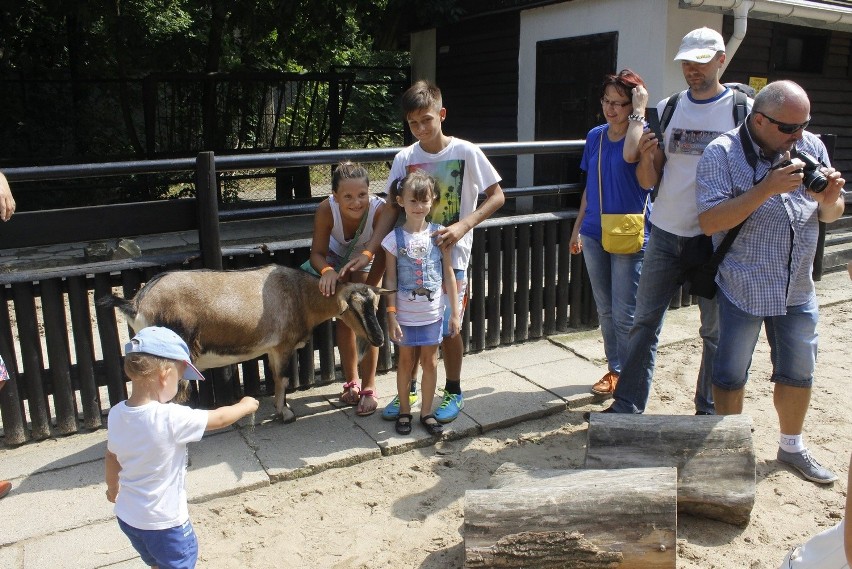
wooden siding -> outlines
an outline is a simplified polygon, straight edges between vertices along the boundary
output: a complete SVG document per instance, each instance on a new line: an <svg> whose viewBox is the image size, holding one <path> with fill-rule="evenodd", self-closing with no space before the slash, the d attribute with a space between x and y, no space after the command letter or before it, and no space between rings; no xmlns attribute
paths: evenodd
<svg viewBox="0 0 852 569"><path fill-rule="evenodd" d="M475 143L516 141L518 136L517 124L518 96L518 61L520 26L520 12L510 12L466 20L437 30L437 83L441 88L447 113L444 129L446 134L469 140ZM516 183L516 157L493 157L492 162L503 178L502 187L514 187Z"/></svg>
<svg viewBox="0 0 852 569"><path fill-rule="evenodd" d="M723 81L729 82L734 81L748 83L749 76L764 77L771 81L786 79L795 81L807 91L810 99L812 120L808 130L818 134L836 134L837 138L833 165L842 172L852 171L852 80L850 76L850 55L852 51L852 34L838 31L829 31L828 49L821 74L798 72L776 72L771 70L773 37L780 32L776 23L750 18L746 35L723 77ZM733 31L733 19L725 15L723 27L723 37L729 38Z"/></svg>

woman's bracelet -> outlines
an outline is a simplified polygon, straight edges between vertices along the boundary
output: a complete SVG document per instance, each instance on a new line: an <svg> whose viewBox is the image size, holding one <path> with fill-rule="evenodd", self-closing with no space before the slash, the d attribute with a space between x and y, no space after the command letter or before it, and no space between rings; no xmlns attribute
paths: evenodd
<svg viewBox="0 0 852 569"><path fill-rule="evenodd" d="M334 270L334 269L331 265L324 267L320 272L321 275L324 275L326 272Z"/></svg>
<svg viewBox="0 0 852 569"><path fill-rule="evenodd" d="M642 116L636 113L631 113L633 114L628 115L628 121L638 122L642 122L644 123L645 118Z"/></svg>
<svg viewBox="0 0 852 569"><path fill-rule="evenodd" d="M369 261L373 261L375 254L370 251L371 250L365 249L361 254L366 256L371 260Z"/></svg>
<svg viewBox="0 0 852 569"><path fill-rule="evenodd" d="M397 308L394 306L389 306L387 307L386 308L386 312L389 313L397 313Z"/></svg>

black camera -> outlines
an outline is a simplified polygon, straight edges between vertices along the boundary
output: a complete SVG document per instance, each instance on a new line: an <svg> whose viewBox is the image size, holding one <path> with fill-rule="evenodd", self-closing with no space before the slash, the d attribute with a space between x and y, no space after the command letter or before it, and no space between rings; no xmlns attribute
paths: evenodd
<svg viewBox="0 0 852 569"><path fill-rule="evenodd" d="M819 160L807 153L796 151L794 157L798 158L805 164L802 170L803 174L803 184L805 188L815 193L820 193L824 191L828 184L827 178L820 169L824 166ZM787 160L773 166L773 169L783 168L793 163L791 160Z"/></svg>

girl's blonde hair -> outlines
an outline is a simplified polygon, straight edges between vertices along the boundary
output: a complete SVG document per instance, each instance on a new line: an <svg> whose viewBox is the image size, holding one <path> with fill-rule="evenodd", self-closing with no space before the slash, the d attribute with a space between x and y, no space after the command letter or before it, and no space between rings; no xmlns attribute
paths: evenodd
<svg viewBox="0 0 852 569"><path fill-rule="evenodd" d="M145 382L155 380L161 372L177 365L175 361L170 359L160 357L144 353L131 353L125 356L124 363L124 372L131 380Z"/></svg>
<svg viewBox="0 0 852 569"><path fill-rule="evenodd" d="M124 373L133 381L149 384L156 382L161 372L165 371L172 367L177 368L177 361L148 354L142 353L131 353L125 356L124 363ZM190 382L185 379L179 379L177 393L173 401L177 403L184 403L188 401L190 396Z"/></svg>
<svg viewBox="0 0 852 569"><path fill-rule="evenodd" d="M335 167L332 178L332 192L337 192L341 180L346 179L363 179L368 187L370 183L369 175L366 169L363 165L349 161L342 161Z"/></svg>
<svg viewBox="0 0 852 569"><path fill-rule="evenodd" d="M438 198L437 180L431 175L422 169L416 169L401 179L397 179L391 186L390 191L390 196L394 204L397 203L397 198L401 198L406 190L412 191L414 199L421 201L430 196L433 201Z"/></svg>

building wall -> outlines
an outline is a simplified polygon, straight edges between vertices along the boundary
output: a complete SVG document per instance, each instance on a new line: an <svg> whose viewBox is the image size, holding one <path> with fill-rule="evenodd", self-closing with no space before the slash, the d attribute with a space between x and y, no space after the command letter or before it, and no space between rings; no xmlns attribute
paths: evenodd
<svg viewBox="0 0 852 569"><path fill-rule="evenodd" d="M852 57L852 34L838 31L829 31L828 51L821 74L802 72L776 72L771 67L771 48L774 35L784 33L775 23L762 20L749 19L745 38L725 72L721 80L748 83L750 77L760 77L771 81L786 79L795 81L807 91L810 99L812 120L808 130L818 134L833 134L837 136L833 165L843 172L852 172L852 105L849 101L852 88L850 61ZM728 37L733 29L733 18L725 17L723 36Z"/></svg>
<svg viewBox="0 0 852 569"><path fill-rule="evenodd" d="M722 15L679 9L677 0L576 0L569 2L523 11L520 22L518 114L518 140L533 140L535 131L535 94L536 44L540 41L618 31L617 69L631 68L642 76L648 86L651 101L655 102L674 91L685 87L680 67L673 59L684 34L698 27L707 26L721 31ZM520 156L518 160L518 185L531 185L533 178L533 156Z"/></svg>

